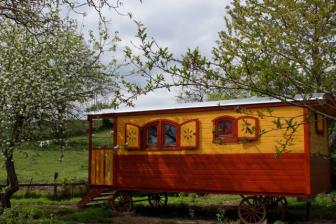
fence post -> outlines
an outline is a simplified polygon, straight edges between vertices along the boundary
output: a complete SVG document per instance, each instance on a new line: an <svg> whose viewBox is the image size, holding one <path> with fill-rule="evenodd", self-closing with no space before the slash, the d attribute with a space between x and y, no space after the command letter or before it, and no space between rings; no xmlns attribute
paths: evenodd
<svg viewBox="0 0 336 224"><path fill-rule="evenodd" d="M31 176L30 180L27 192L27 196L30 196L31 195L31 191L32 183L33 178Z"/></svg>
<svg viewBox="0 0 336 224"><path fill-rule="evenodd" d="M58 172L55 172L54 175L54 198L58 197L57 196L57 186Z"/></svg>

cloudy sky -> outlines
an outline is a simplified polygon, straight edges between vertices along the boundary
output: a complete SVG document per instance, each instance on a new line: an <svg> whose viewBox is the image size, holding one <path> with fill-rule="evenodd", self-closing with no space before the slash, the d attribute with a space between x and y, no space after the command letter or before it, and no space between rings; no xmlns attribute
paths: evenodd
<svg viewBox="0 0 336 224"><path fill-rule="evenodd" d="M121 13L131 12L134 19L142 22L147 27L148 35L154 37L161 46L166 46L177 56L181 55L188 48L192 48L199 47L202 53L209 56L213 45L218 37L218 32L224 29L225 6L228 4L229 0L206 0L208 1L200 0L144 0L141 4L139 0L123 1L123 5L120 9ZM110 31L118 30L121 38L120 48L130 44L130 42L135 40L136 26L129 17L117 15L115 12L106 10L104 13L111 21L109 27ZM139 98L135 105L169 104L174 103L176 99L174 93L164 90L160 90ZM95 29L97 22L96 14L93 11L84 18L83 22L87 29Z"/></svg>

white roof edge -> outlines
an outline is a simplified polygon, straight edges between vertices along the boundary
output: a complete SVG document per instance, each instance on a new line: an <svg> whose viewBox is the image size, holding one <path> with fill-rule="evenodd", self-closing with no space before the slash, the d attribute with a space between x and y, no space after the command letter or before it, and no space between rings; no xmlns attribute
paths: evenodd
<svg viewBox="0 0 336 224"><path fill-rule="evenodd" d="M97 111L90 112L85 115L92 115L113 114L133 112L142 112L153 111L164 110L177 109L200 108L209 107L224 106L222 107L229 106L250 105L257 104L276 103L281 102L281 100L269 97L252 97L248 98L244 98L228 100L214 101L203 102L189 103L179 103L168 105L162 105L148 106L126 107L118 109L105 109ZM300 94L295 96L294 100L289 100L288 102L292 101L319 100L323 100L324 93L314 93L310 95L304 95Z"/></svg>

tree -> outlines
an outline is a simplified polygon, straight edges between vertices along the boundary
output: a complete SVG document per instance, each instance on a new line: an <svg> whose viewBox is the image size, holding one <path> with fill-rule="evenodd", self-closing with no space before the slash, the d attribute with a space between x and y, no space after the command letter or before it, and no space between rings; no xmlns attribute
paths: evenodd
<svg viewBox="0 0 336 224"><path fill-rule="evenodd" d="M42 35L36 36L23 27L7 20L3 20L1 25L0 38L0 135L0 145L7 173L8 186L0 195L2 207L10 207L10 198L19 189L14 163L14 151L21 143L33 139L38 135L37 128L40 122L51 122L56 124L56 133L61 137L64 130L64 122L71 114L75 105L81 103L104 91L110 86L112 79L96 56L96 52L88 48L82 36L76 34L76 26L72 23L63 22L62 26L51 23L39 28L43 33L43 29L53 29L53 35Z"/></svg>
<svg viewBox="0 0 336 224"><path fill-rule="evenodd" d="M240 91L255 95L270 96L286 102L308 108L335 121L336 113L329 113L336 110L336 104L333 98L336 94L335 38L336 30L336 4L332 1L323 0L301 1L283 0L279 1L261 0L263 1L249 0L244 1L234 0L227 9L226 25L225 30L219 33L219 39L213 49L211 59L202 56L197 49L187 51L182 58L175 58L168 48L160 47L155 40L148 38L145 26L138 22L138 37L140 41L139 47L142 51L141 55L135 55L129 47L125 49L126 56L137 71L148 82L143 86L128 82L129 89L134 95L146 93L158 88L171 88L175 86L196 86L221 92L222 88L228 91ZM313 92L321 92L330 95L328 103L322 102L319 108L313 107L307 103ZM301 94L304 100L300 102L293 101L296 94ZM193 74L198 74L196 78ZM334 129L336 133L336 124Z"/></svg>
<svg viewBox="0 0 336 224"><path fill-rule="evenodd" d="M90 0L82 1L60 0L29 1L9 0L5 0L0 2L0 19L7 19L11 20L17 24L21 25L33 33L35 33L37 27L43 26L48 23L52 20L59 22L61 22L56 19L50 17L50 12L57 10L60 8L69 9L78 14L85 15L88 8L94 9L98 14L98 16L102 22L106 22L106 19L103 15L103 9L107 8L115 10L119 14L123 14L118 11L118 8L123 5L123 1L119 0Z"/></svg>
<svg viewBox="0 0 336 224"><path fill-rule="evenodd" d="M179 93L176 98L178 102L183 102L187 103L192 102L203 102L208 100L208 96L211 91L207 89L204 89L202 85L199 85L195 84L197 85L187 86L183 86L179 89ZM194 78L192 79L197 79L198 74L193 74Z"/></svg>

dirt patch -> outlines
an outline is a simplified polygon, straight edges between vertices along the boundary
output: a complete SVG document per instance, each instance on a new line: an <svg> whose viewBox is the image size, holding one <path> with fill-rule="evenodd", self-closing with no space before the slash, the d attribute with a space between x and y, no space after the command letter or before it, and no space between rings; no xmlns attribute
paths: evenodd
<svg viewBox="0 0 336 224"><path fill-rule="evenodd" d="M295 224L335 224L336 222L336 220L310 220L312 221L299 222L295 222Z"/></svg>
<svg viewBox="0 0 336 224"><path fill-rule="evenodd" d="M211 221L197 220L184 220L164 219L150 217L138 216L134 216L124 215L126 216L121 216L113 218L112 223L113 224L126 224L124 223L131 224L212 224L215 223Z"/></svg>

